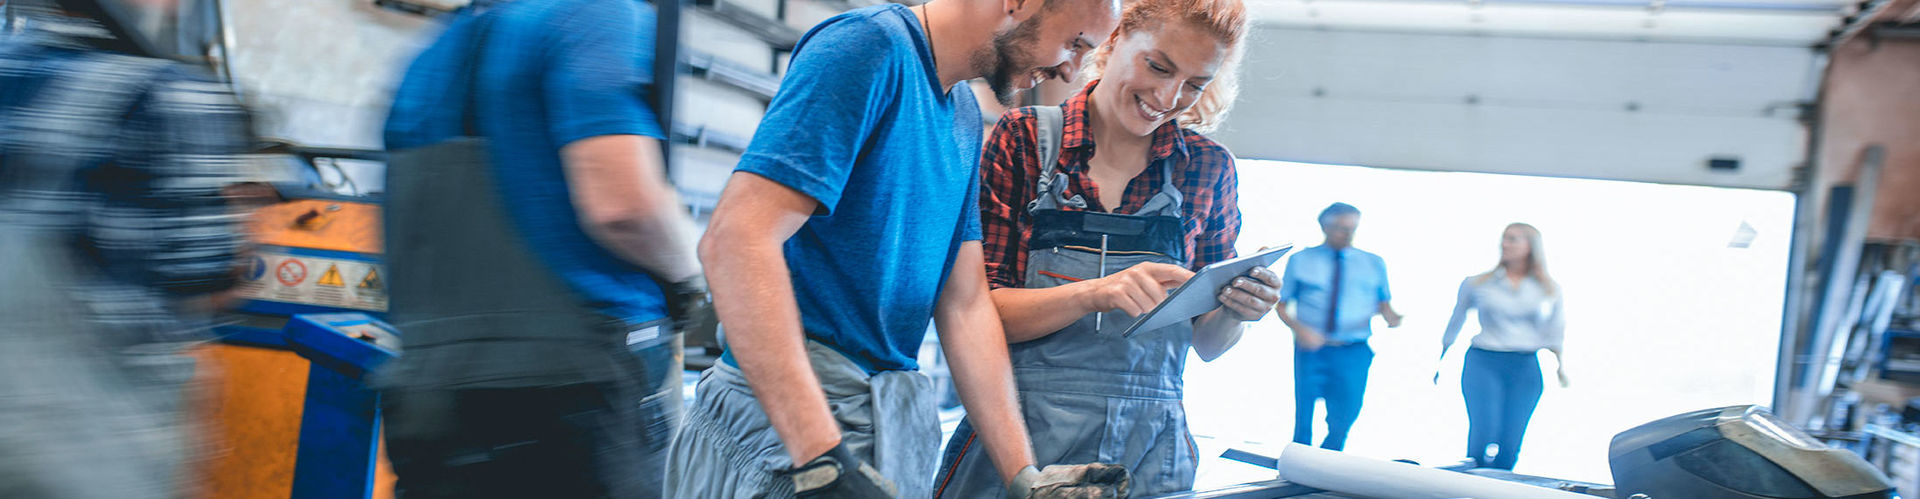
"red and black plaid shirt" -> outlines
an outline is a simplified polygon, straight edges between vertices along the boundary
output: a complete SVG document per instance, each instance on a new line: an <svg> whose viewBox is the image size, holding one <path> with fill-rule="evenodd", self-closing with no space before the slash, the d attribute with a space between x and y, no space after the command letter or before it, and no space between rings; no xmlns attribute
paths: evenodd
<svg viewBox="0 0 1920 499"><path fill-rule="evenodd" d="M1162 186L1161 159L1171 157L1172 178L1183 196L1183 221L1189 268L1197 268L1237 256L1234 248L1241 226L1234 158L1226 148L1198 133L1186 129L1171 121L1154 130L1149 167L1129 182L1116 213L1136 213ZM1036 196L1036 180L1041 170L1036 152L1036 117L1029 108L1016 108L1005 113L998 122L982 153L981 219L987 272L992 289L1023 286L1031 226L1027 206ZM1094 180L1085 172L1096 148L1087 123L1087 100L1097 80L1064 103L1062 148L1057 170L1067 175L1066 195L1083 195L1090 211L1110 211L1101 204Z"/></svg>

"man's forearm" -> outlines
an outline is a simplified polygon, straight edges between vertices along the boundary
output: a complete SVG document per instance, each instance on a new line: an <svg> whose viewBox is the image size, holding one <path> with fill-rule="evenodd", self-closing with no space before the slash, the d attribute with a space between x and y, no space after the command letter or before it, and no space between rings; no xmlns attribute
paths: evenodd
<svg viewBox="0 0 1920 499"><path fill-rule="evenodd" d="M1002 479L1009 480L1023 467L1035 464L1031 444L1017 400L1004 336L998 324L976 319L946 322L939 327L941 344L952 367L954 381L970 419L979 431Z"/></svg>
<svg viewBox="0 0 1920 499"><path fill-rule="evenodd" d="M645 214L614 222L589 227L588 233L599 244L619 257L644 269L667 282L679 282L700 274L701 268L695 254L696 228L686 212L680 209L678 196L670 191L663 195L658 207Z"/></svg>
<svg viewBox="0 0 1920 499"><path fill-rule="evenodd" d="M719 317L725 325L729 349L745 375L753 393L796 464L803 463L826 452L840 441L840 431L809 361L799 315L783 253L778 245L739 243L722 239L707 241L706 247L723 247L728 249L705 253L710 285Z"/></svg>
<svg viewBox="0 0 1920 499"><path fill-rule="evenodd" d="M1385 318L1389 318L1395 320L1399 320L1400 316L1394 308L1392 307L1390 302L1381 302L1378 307L1378 312Z"/></svg>
<svg viewBox="0 0 1920 499"><path fill-rule="evenodd" d="M1282 322L1286 326L1296 334L1300 333L1304 325L1297 320L1289 311L1287 302L1280 302L1275 307L1275 314Z"/></svg>
<svg viewBox="0 0 1920 499"><path fill-rule="evenodd" d="M936 309L935 319L943 350L950 364L954 382L971 421L978 430L1004 483L1011 480L1021 469L1035 462L1023 416L1017 401L1005 335L996 309L987 289L980 250L977 241L964 244L955 263Z"/></svg>
<svg viewBox="0 0 1920 499"><path fill-rule="evenodd" d="M664 173L664 163L657 140L637 135L607 135L578 140L562 148L562 155L570 195L582 228L595 242L617 256L667 282L680 282L699 274L700 266L696 256L697 230Z"/></svg>

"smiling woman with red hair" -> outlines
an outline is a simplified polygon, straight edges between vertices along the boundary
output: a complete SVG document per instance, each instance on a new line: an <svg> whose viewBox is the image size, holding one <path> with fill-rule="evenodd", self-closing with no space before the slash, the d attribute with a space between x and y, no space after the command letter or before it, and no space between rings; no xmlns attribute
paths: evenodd
<svg viewBox="0 0 1920 499"><path fill-rule="evenodd" d="M1239 341L1245 322L1258 320L1277 302L1278 275L1261 268L1217 291L1222 306L1191 321L1122 338L1121 331L1204 265L1233 258L1241 224L1232 153L1201 134L1218 126L1234 99L1237 63L1248 27L1243 0L1132 0L1125 9L1117 32L1093 55L1089 84L1062 105L1013 109L1000 119L983 153L981 205L985 255L992 296L1004 324L1024 416L1038 464L1119 463L1133 472L1131 495L1144 496L1191 489L1198 460L1181 403L1184 364L1189 349L1211 362ZM1006 488L975 441L971 421L963 421L952 439L935 485L939 497L1000 497Z"/></svg>

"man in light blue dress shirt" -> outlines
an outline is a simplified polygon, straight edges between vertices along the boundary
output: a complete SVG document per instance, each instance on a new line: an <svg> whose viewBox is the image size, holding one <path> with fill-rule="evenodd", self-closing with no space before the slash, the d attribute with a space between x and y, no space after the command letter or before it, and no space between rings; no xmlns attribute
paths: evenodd
<svg viewBox="0 0 1920 499"><path fill-rule="evenodd" d="M1294 442L1312 446L1313 418L1316 401L1325 399L1328 432L1320 447L1341 451L1360 410L1373 354L1367 343L1374 314L1382 315L1389 328L1400 326L1402 316L1393 310L1384 261L1377 255L1351 247L1360 218L1359 209L1344 203L1335 203L1321 212L1318 219L1325 236L1325 243L1294 254L1286 264L1277 314L1294 333L1296 344L1295 356L1296 406Z"/></svg>

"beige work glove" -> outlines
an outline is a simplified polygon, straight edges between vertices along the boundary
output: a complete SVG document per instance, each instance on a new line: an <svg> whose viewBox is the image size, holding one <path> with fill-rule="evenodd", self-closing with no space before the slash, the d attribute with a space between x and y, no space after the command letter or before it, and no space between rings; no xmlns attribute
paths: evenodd
<svg viewBox="0 0 1920 499"><path fill-rule="evenodd" d="M1130 480L1129 472L1122 466L1115 464L1094 463L1075 465L1051 465L1041 471L1029 466L1020 471L1009 486L1008 497L1015 499L1118 499L1126 497Z"/></svg>

